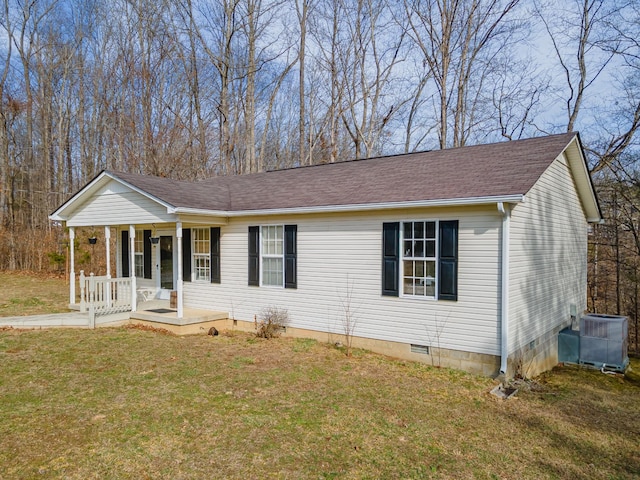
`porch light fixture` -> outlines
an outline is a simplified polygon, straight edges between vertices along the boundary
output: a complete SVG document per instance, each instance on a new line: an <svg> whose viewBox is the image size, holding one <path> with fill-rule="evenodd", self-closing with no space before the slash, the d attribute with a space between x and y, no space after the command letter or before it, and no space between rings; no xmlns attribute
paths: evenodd
<svg viewBox="0 0 640 480"><path fill-rule="evenodd" d="M88 240L89 244L94 245L97 243L97 239L94 235L94 237L89 237Z"/></svg>
<svg viewBox="0 0 640 480"><path fill-rule="evenodd" d="M159 243L159 239L160 240L158 236L156 236L155 225L156 224L152 224L153 228L152 237L151 235L150 240L151 244L155 245Z"/></svg>

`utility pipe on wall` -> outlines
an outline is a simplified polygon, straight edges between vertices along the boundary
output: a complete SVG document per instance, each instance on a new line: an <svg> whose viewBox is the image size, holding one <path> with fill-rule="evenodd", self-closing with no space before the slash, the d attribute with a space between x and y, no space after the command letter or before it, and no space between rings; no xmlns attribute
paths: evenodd
<svg viewBox="0 0 640 480"><path fill-rule="evenodd" d="M507 374L509 349L508 350L509 320L509 268L510 246L510 221L511 211L509 205L502 202L497 202L497 209L502 215L501 242L501 359L500 374Z"/></svg>

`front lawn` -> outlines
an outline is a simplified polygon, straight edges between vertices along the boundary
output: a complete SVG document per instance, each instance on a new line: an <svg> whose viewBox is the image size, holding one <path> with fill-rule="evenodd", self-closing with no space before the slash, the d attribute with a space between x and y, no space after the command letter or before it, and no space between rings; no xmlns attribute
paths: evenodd
<svg viewBox="0 0 640 480"><path fill-rule="evenodd" d="M69 287L65 279L47 274L38 274L31 272L11 271L0 271L0 317L32 315L64 312L68 311L69 295Z"/></svg>
<svg viewBox="0 0 640 480"><path fill-rule="evenodd" d="M516 399L503 401L489 395L493 380L357 351L351 359L334 346L298 339L259 340L245 334L181 337L137 329L15 331L0 331L0 464L3 478L103 479L107 478L202 479L325 478L356 479L464 478L497 479L543 478L630 479L639 475L640 387L621 378L575 368L563 368L540 378L535 389L519 392Z"/></svg>

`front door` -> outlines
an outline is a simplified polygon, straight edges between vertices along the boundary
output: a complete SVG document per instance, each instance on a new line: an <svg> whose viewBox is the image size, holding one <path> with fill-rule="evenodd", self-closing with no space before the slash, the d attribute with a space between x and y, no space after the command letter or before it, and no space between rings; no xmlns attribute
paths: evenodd
<svg viewBox="0 0 640 480"><path fill-rule="evenodd" d="M164 290L174 290L173 252L173 236L161 236L159 245L160 247L160 287Z"/></svg>

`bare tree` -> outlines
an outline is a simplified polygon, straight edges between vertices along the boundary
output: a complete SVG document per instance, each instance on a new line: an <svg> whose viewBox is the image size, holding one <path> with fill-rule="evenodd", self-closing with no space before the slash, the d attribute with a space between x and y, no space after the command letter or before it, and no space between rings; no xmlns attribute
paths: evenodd
<svg viewBox="0 0 640 480"><path fill-rule="evenodd" d="M409 34L429 68L438 94L437 111L438 138L439 148L465 145L473 127L473 99L477 96L471 92L473 78L483 80L488 63L497 51L501 50L519 28L518 22L509 21L520 0L405 0L404 4ZM482 86L480 81L477 88ZM453 129L450 134L449 127Z"/></svg>

